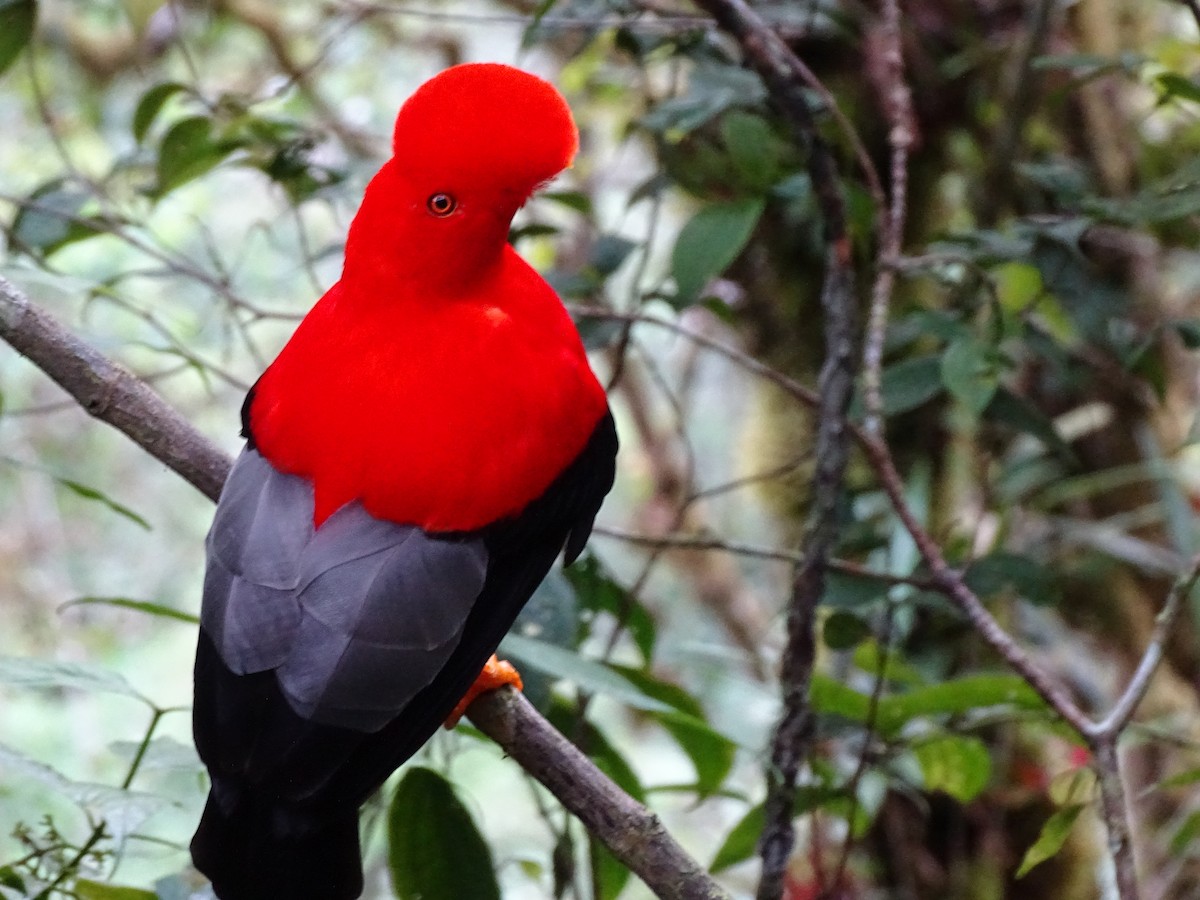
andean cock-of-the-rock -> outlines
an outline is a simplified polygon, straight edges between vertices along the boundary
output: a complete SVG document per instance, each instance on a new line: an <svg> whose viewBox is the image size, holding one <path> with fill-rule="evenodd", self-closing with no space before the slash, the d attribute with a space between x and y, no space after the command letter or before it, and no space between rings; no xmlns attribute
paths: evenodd
<svg viewBox="0 0 1200 900"><path fill-rule="evenodd" d="M190 849L221 900L350 900L362 892L358 808L454 711L468 693L514 677L484 666L517 614L561 553L568 564L580 553L613 478L617 439L604 392L590 368L574 325L554 291L506 242L513 216L537 188L571 164L579 140L567 103L548 82L506 65L470 64L450 68L419 87L397 114L392 156L372 179L348 234L342 277L317 303L249 393L242 411L244 447L223 490L207 543L207 564L195 674L194 736L212 781L208 801Z"/></svg>

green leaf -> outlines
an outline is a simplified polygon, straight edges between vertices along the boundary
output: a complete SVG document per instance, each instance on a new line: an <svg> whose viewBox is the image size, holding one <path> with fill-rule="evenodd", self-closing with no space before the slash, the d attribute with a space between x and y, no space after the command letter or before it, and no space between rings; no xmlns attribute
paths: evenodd
<svg viewBox="0 0 1200 900"><path fill-rule="evenodd" d="M608 613L624 625L643 657L643 661L648 663L652 657L656 636L655 623L648 611L619 584L611 576L593 553L587 552L565 570L568 579L574 588L581 607L590 611Z"/></svg>
<svg viewBox="0 0 1200 900"><path fill-rule="evenodd" d="M589 267L601 278L605 278L614 273L623 263L638 245L636 242L611 233L606 233L599 236L592 247L589 258Z"/></svg>
<svg viewBox="0 0 1200 900"><path fill-rule="evenodd" d="M157 900L157 893L133 887L121 886L80 878L74 881L74 893L81 900Z"/></svg>
<svg viewBox="0 0 1200 900"><path fill-rule="evenodd" d="M26 886L24 882L11 865L4 865L0 867L0 887L8 888L18 892L21 897L26 896Z"/></svg>
<svg viewBox="0 0 1200 900"><path fill-rule="evenodd" d="M152 530L151 526L148 521L126 506L112 499L99 490L70 479L55 477L56 482L84 499L101 503L112 511L128 519L148 531Z"/></svg>
<svg viewBox="0 0 1200 900"><path fill-rule="evenodd" d="M13 63L24 48L30 41L34 32L36 17L36 2L32 0L0 0L0 74L4 73Z"/></svg>
<svg viewBox="0 0 1200 900"><path fill-rule="evenodd" d="M852 803L852 798L847 792L836 787L822 784L811 784L798 787L793 815L799 815L821 808L848 820L853 809L855 814L851 829L854 836L861 836L870 823L870 819L861 805ZM764 807L760 804L751 808L727 835L709 867L709 871L715 874L747 859L755 854L765 824Z"/></svg>
<svg viewBox="0 0 1200 900"><path fill-rule="evenodd" d="M468 896L480 900L501 900L490 850L467 809L456 795L451 785L438 772L422 767L412 767L403 775L392 797L387 816L388 863L394 889L399 900L459 900Z"/></svg>
<svg viewBox="0 0 1200 900"><path fill-rule="evenodd" d="M833 650L848 650L859 644L871 635L871 627L864 619L851 613L839 610L834 612L825 619L822 631L823 639L826 646Z"/></svg>
<svg viewBox="0 0 1200 900"><path fill-rule="evenodd" d="M50 766L29 757L0 743L0 770L7 770L10 777L20 777L44 785L77 805L93 820L103 820L109 835L118 843L135 831L151 816L170 805L168 800L149 794L95 783L74 781Z"/></svg>
<svg viewBox="0 0 1200 900"><path fill-rule="evenodd" d="M1052 420L1026 399L1016 394L1005 387L999 386L983 413L983 419L1032 435L1069 465L1077 465L1077 458L1070 447L1059 434Z"/></svg>
<svg viewBox="0 0 1200 900"><path fill-rule="evenodd" d="M1179 475L1165 457L1157 439L1149 429L1139 428L1135 436L1148 463L1157 467L1164 475L1154 480L1168 536L1175 550L1184 558L1192 557L1196 549L1195 515L1190 498L1184 488Z"/></svg>
<svg viewBox="0 0 1200 900"><path fill-rule="evenodd" d="M885 367L881 374L881 392L885 417L896 416L920 407L943 391L940 355L932 354L907 359ZM857 393L851 409L851 417L861 418L863 414L861 395Z"/></svg>
<svg viewBox="0 0 1200 900"><path fill-rule="evenodd" d="M1020 313L1043 294L1044 290L1041 274L1037 268L1025 262L1012 261L999 264L990 271L1001 307L1007 312L1013 314Z"/></svg>
<svg viewBox="0 0 1200 900"><path fill-rule="evenodd" d="M759 198L711 205L701 210L686 223L679 234L672 255L672 272L677 290L675 301L677 306L685 306L696 300L709 281L725 270L739 254L751 235L764 209L764 203Z"/></svg>
<svg viewBox="0 0 1200 900"><path fill-rule="evenodd" d="M766 98L766 89L760 78L751 70L702 58L693 68L688 81L686 93L659 103L641 119L642 126L661 134L669 141L677 141L730 108L742 106L752 107L761 103Z"/></svg>
<svg viewBox="0 0 1200 900"><path fill-rule="evenodd" d="M1089 802L1097 796L1098 788L1098 781L1095 771L1087 765L1081 765L1058 773L1052 777L1047 788L1047 793L1051 801L1058 807L1064 807L1072 804Z"/></svg>
<svg viewBox="0 0 1200 900"><path fill-rule="evenodd" d="M1200 319L1190 318L1188 319L1178 319L1171 322L1170 327L1175 331L1186 348L1190 350L1200 349Z"/></svg>
<svg viewBox="0 0 1200 900"><path fill-rule="evenodd" d="M38 187L24 202L20 202L9 232L11 239L21 250L35 256L47 256L69 244L103 233L107 222L85 215L84 210L93 198L89 192L70 186L62 180L55 180Z"/></svg>
<svg viewBox="0 0 1200 900"><path fill-rule="evenodd" d="M131 129L134 138L140 144L144 139L155 119L167 101L175 94L188 91L187 86L178 82L165 82L153 86L143 94L138 103L132 120Z"/></svg>
<svg viewBox="0 0 1200 900"><path fill-rule="evenodd" d="M161 604L148 601L141 601L119 597L109 597L87 596L67 601L58 607L59 613L73 607L93 605L110 606L133 610L157 617L173 619L195 625L199 624L199 616Z"/></svg>
<svg viewBox="0 0 1200 900"><path fill-rule="evenodd" d="M147 745L141 741L114 741L108 747L114 755L127 762L131 762L141 753L138 771L156 770L161 771L178 771L195 772L201 768L201 762L192 743L184 743L169 736L154 737Z"/></svg>
<svg viewBox="0 0 1200 900"><path fill-rule="evenodd" d="M742 183L753 189L765 191L779 179L779 143L770 124L760 115L740 110L734 110L723 116L720 123L722 139L731 159L734 168Z"/></svg>
<svg viewBox="0 0 1200 900"><path fill-rule="evenodd" d="M1190 786L1200 782L1200 768L1191 768L1162 780L1157 784L1156 789L1160 790L1178 787Z"/></svg>
<svg viewBox="0 0 1200 900"><path fill-rule="evenodd" d="M1169 847L1171 854L1176 857L1182 856L1200 837L1200 810L1190 813L1170 838Z"/></svg>
<svg viewBox="0 0 1200 900"><path fill-rule="evenodd" d="M590 213L592 209L591 199L587 194L576 191L545 191L537 194L537 197L550 201L586 215Z"/></svg>
<svg viewBox="0 0 1200 900"><path fill-rule="evenodd" d="M1021 878L1037 865L1055 855L1063 846L1081 812L1086 808L1086 804L1075 804L1058 810L1046 820L1036 841L1026 852L1015 874L1015 878Z"/></svg>
<svg viewBox="0 0 1200 900"><path fill-rule="evenodd" d="M975 415L981 414L991 401L998 387L999 372L996 364L994 348L971 335L951 342L941 358L940 373L942 381L947 391Z"/></svg>
<svg viewBox="0 0 1200 900"><path fill-rule="evenodd" d="M523 31L520 45L522 49L530 48L540 36L540 27L543 19L553 8L557 0L542 0L537 5L527 27Z"/></svg>
<svg viewBox="0 0 1200 900"><path fill-rule="evenodd" d="M646 695L628 680L606 665L583 656L575 651L532 638L510 633L505 637L500 646L500 654L518 656L524 665L561 679L573 682L584 691L611 697L634 708L654 712L670 711L669 706Z"/></svg>
<svg viewBox="0 0 1200 900"><path fill-rule="evenodd" d="M1032 68L1036 70L1058 69L1068 71L1078 79L1089 78L1111 71L1122 71L1131 75L1137 75L1140 69L1148 61L1147 57L1132 51L1125 51L1115 56L1103 54L1082 52L1078 53L1049 54L1036 57L1032 62Z"/></svg>
<svg viewBox="0 0 1200 900"><path fill-rule="evenodd" d="M512 228L509 233L508 242L515 245L520 241L527 238L536 238L557 235L561 229L552 225L535 222Z"/></svg>
<svg viewBox="0 0 1200 900"><path fill-rule="evenodd" d="M80 663L62 662L25 657L0 656L0 682L24 688L39 689L71 689L116 694L136 698L149 704L148 700L118 673Z"/></svg>
<svg viewBox="0 0 1200 900"><path fill-rule="evenodd" d="M696 793L703 798L711 795L720 789L733 765L735 754L735 745L725 736L716 731L702 719L679 712L656 714L654 716L672 736L691 761L696 772Z"/></svg>
<svg viewBox="0 0 1200 900"><path fill-rule="evenodd" d="M577 595L561 569L554 569L547 575L518 615L512 629L513 633L571 649L576 646L579 624L579 609ZM557 677L526 666L521 658L513 658L513 663L522 670L524 686L523 693L538 710L545 713L551 701L553 683Z"/></svg>
<svg viewBox="0 0 1200 900"><path fill-rule="evenodd" d="M864 672L878 677L882 668L885 680L909 686L924 684L926 680L917 669L903 660L898 652L891 652L884 656L877 642L872 640L861 643L855 650L852 657L855 666Z"/></svg>
<svg viewBox="0 0 1200 900"><path fill-rule="evenodd" d="M829 572L826 577L825 590L822 600L823 605L837 609L847 609L861 607L886 597L888 589L887 584L878 579L840 572Z"/></svg>
<svg viewBox="0 0 1200 900"><path fill-rule="evenodd" d="M881 733L891 735L918 716L950 716L1000 706L1011 706L1022 710L1039 711L1045 709L1044 702L1024 680L1014 675L984 675L962 677L883 697L878 707L878 722Z"/></svg>
<svg viewBox="0 0 1200 900"><path fill-rule="evenodd" d="M962 803L970 802L986 787L991 775L991 760L986 746L976 737L943 736L923 741L913 748L923 775L926 789L945 793Z"/></svg>
<svg viewBox="0 0 1200 900"><path fill-rule="evenodd" d="M631 874L628 868L622 863L596 839L589 837L593 877L597 890L596 894L597 900L617 900L629 880Z"/></svg>
<svg viewBox="0 0 1200 900"><path fill-rule="evenodd" d="M1053 571L1030 557L1004 551L995 551L971 563L964 576L967 585L978 595L985 598L1011 591L1032 603L1043 606L1057 604L1061 598L1061 591Z"/></svg>
<svg viewBox="0 0 1200 900"><path fill-rule="evenodd" d="M175 123L164 135L158 150L156 196L160 197L215 167L227 156L231 149L217 144L213 138L211 121L206 116L192 116Z"/></svg>
<svg viewBox="0 0 1200 900"><path fill-rule="evenodd" d="M561 733L578 735L578 740L590 759L623 791L638 802L644 803L646 798L645 791L636 773L621 754L610 742L601 730L588 720L580 721L575 706L560 702L553 705L549 711L548 719Z"/></svg>
<svg viewBox="0 0 1200 900"><path fill-rule="evenodd" d="M709 871L714 874L750 858L754 855L765 824L764 807L760 804L751 808L729 832L709 867Z"/></svg>
<svg viewBox="0 0 1200 900"><path fill-rule="evenodd" d="M1165 73L1158 76L1155 80L1156 84L1162 92L1162 99L1181 99L1193 102L1200 103L1200 85L1191 79L1175 73Z"/></svg>
<svg viewBox="0 0 1200 900"><path fill-rule="evenodd" d="M732 738L719 732L708 723L702 705L681 687L655 678L645 671L623 666L613 667L648 696L674 707L672 711L651 714L675 740L690 759L696 772L696 791L702 797L710 795L720 788L733 765L737 745Z"/></svg>
<svg viewBox="0 0 1200 900"><path fill-rule="evenodd" d="M818 713L837 716L859 724L865 722L869 714L870 700L868 696L822 673L813 673L810 689L810 699L813 709Z"/></svg>

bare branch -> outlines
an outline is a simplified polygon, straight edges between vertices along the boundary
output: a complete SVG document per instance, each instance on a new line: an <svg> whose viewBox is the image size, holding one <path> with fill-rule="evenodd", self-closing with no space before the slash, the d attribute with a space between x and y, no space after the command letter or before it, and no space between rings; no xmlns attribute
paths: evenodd
<svg viewBox="0 0 1200 900"><path fill-rule="evenodd" d="M1122 775L1116 735L1112 735L1092 745L1094 764L1093 768L1097 775L1100 793L1102 817L1106 827L1108 848L1114 865L1117 894L1121 900L1138 900L1140 894L1132 845L1125 785Z"/></svg>
<svg viewBox="0 0 1200 900"><path fill-rule="evenodd" d="M677 549L707 551L718 551L749 558L787 562L797 565L803 561L803 554L793 551L763 547L708 536L689 534L669 534L659 535L638 533L614 527L597 525L593 529L593 534L645 547L667 547ZM937 585L930 579L908 576L900 576L878 571L848 560L832 558L827 562L830 570L857 577L876 580L889 585L908 585L924 590L938 590Z"/></svg>
<svg viewBox="0 0 1200 900"><path fill-rule="evenodd" d="M1040 695L1045 702L1082 736L1087 736L1092 723L1061 686L1024 651L987 610L980 598L967 586L960 572L952 568L946 560L938 543L918 521L905 496L903 482L888 448L880 439L864 438L862 444L897 515L913 539L938 588L964 613L977 633Z"/></svg>
<svg viewBox="0 0 1200 900"><path fill-rule="evenodd" d="M1104 719L1094 724L1088 736L1093 740L1106 737L1117 737L1125 730L1137 708L1146 695L1153 676L1162 660L1166 643L1185 605L1185 601L1200 580L1200 555L1193 558L1187 571L1175 581L1156 619L1151 638L1135 671L1122 694Z"/></svg>
<svg viewBox="0 0 1200 900"><path fill-rule="evenodd" d="M729 895L714 882L703 867L690 858L672 838L657 817L627 795L593 765L587 757L540 716L524 696L508 688L482 695L467 711L472 722L508 752L517 763L553 793L560 802L583 822L589 831L663 900L728 900Z"/></svg>
<svg viewBox="0 0 1200 900"><path fill-rule="evenodd" d="M864 404L866 409L865 430L874 435L882 431L883 411L881 380L883 351L896 272L896 262L901 257L907 213L908 157L916 138L916 126L911 93L904 74L901 33L901 20L898 0L884 0L882 21L878 33L882 102L889 125L888 138L890 153L891 197L887 207L879 211L877 271L872 289L868 322L864 338L863 361Z"/></svg>
<svg viewBox="0 0 1200 900"><path fill-rule="evenodd" d="M728 896L670 836L655 815L621 792L596 766L550 726L524 698L509 691L481 695L468 710L472 720L583 821L592 833L618 858L662 897L677 900L727 900ZM91 416L113 425L211 499L217 500L232 461L142 381L77 338L52 316L33 307L24 293L0 276L0 337L36 364L70 394Z"/></svg>
<svg viewBox="0 0 1200 900"><path fill-rule="evenodd" d="M231 465L230 460L147 385L70 333L55 319L32 305L23 292L0 276L0 337L37 365L74 398L89 415L113 425L211 499L216 500Z"/></svg>

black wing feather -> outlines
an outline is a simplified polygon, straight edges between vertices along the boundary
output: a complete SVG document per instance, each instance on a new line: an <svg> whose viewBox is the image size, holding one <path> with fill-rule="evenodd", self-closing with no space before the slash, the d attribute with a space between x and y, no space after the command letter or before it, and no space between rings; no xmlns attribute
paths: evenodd
<svg viewBox="0 0 1200 900"><path fill-rule="evenodd" d="M356 503L339 510L314 533L311 527L312 495L308 483L279 473L254 451L252 437L229 478L209 540L209 564L196 665L195 738L213 781L209 802L191 849L198 868L210 876L221 900L260 900L288 895L299 900L350 900L362 890L355 811L394 769L424 744L461 698L561 551L570 563L582 549L602 500L613 483L617 439L611 416L606 413L577 459L522 514L475 534L431 534L373 519Z"/></svg>

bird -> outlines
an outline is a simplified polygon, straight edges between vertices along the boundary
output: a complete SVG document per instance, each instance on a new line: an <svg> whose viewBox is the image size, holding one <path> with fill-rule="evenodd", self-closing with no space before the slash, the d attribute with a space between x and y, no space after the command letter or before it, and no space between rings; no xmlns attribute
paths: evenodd
<svg viewBox="0 0 1200 900"><path fill-rule="evenodd" d="M449 67L420 86L398 110L390 157L370 181L347 235L341 276L311 309L245 398L241 415L245 443L223 488L209 535L194 675L193 735L211 785L190 853L220 900L352 900L363 891L358 809L473 693L520 680L514 671L489 659L520 610L561 554L566 565L578 558L614 479L618 439L607 399L562 300L507 241L514 214L536 191L573 162L579 135L566 100L547 80L496 62Z"/></svg>

